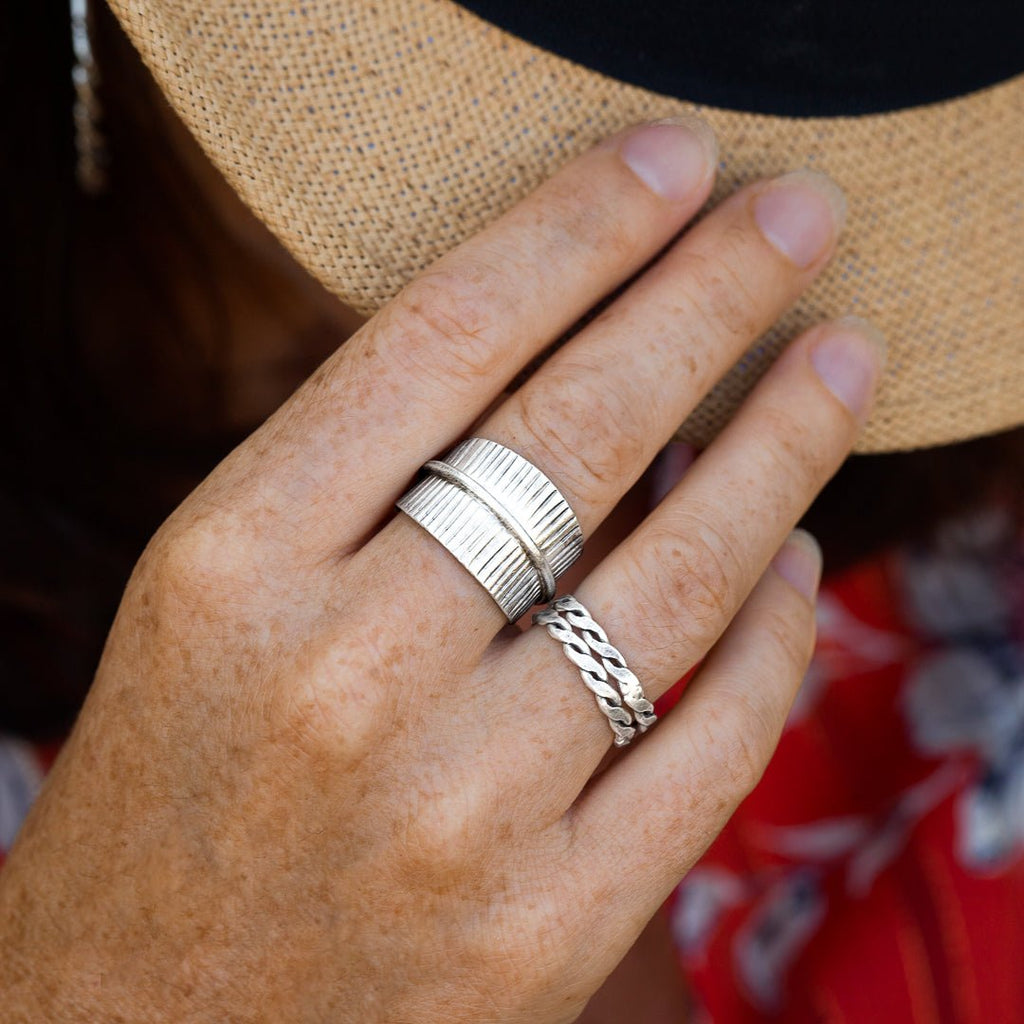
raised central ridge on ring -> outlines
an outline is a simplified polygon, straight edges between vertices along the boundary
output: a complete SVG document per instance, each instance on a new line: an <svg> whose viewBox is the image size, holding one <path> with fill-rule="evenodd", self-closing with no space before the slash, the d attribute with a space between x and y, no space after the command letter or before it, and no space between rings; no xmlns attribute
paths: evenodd
<svg viewBox="0 0 1024 1024"><path fill-rule="evenodd" d="M537 467L515 451L487 438L466 438L439 459L426 463L422 476L395 504L445 547L488 592L513 623L534 604L554 598L557 578L579 557L583 543L582 529L567 500L551 480Z"/></svg>
<svg viewBox="0 0 1024 1024"><path fill-rule="evenodd" d="M442 458L446 464L462 471L499 498L502 505L524 526L547 560L557 580L581 552L583 538L579 523L564 496L555 485L541 470L515 451L489 439L471 438L457 445Z"/></svg>
<svg viewBox="0 0 1024 1024"><path fill-rule="evenodd" d="M483 503L516 538L541 578L542 586L541 601L550 602L556 593L556 581L551 565L531 535L514 514L506 508L491 490L460 469L440 460L430 460L424 468L461 488Z"/></svg>

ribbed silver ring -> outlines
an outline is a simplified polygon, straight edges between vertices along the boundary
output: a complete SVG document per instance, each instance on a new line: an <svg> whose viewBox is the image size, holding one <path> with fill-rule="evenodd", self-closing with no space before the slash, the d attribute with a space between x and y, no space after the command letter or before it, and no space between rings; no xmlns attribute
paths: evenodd
<svg viewBox="0 0 1024 1024"><path fill-rule="evenodd" d="M487 489L461 470L441 460L431 460L425 465L427 470L455 484L484 503L516 538L536 570L541 575L543 590L540 600L547 602L554 597L556 586L555 578L550 565L543 553L523 526L510 511L506 510Z"/></svg>
<svg viewBox="0 0 1024 1024"><path fill-rule="evenodd" d="M397 505L439 541L489 592L512 623L535 604L553 598L556 579L578 558L582 548L582 530L566 499L552 482L529 461L499 443L481 438L472 438L460 443L441 460L433 460L424 467L426 475L399 499Z"/></svg>

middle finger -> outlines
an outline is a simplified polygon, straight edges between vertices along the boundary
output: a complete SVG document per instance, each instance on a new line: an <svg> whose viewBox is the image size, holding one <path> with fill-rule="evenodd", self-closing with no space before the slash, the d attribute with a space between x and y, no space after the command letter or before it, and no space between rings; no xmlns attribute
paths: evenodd
<svg viewBox="0 0 1024 1024"><path fill-rule="evenodd" d="M771 181L759 181L736 192L687 234L621 296L557 353L474 433L512 447L540 469L562 490L588 536L639 476L656 453L720 375L780 316L829 260L843 220L845 203L837 186L824 175L802 170ZM443 642L452 657L474 663L502 623L502 613L486 592L438 542L405 516L399 516L361 553L369 579L384 577L378 567L402 563L414 567L405 584L411 607L431 607L431 616L420 627L424 641Z"/></svg>
<svg viewBox="0 0 1024 1024"><path fill-rule="evenodd" d="M586 534L592 531L633 484L674 431L728 367L777 320L828 261L844 215L844 200L837 186L825 175L800 171L773 181L758 182L740 190L697 226L617 302L557 354L477 431L517 450L554 480L573 508ZM779 248L786 233L789 253Z"/></svg>

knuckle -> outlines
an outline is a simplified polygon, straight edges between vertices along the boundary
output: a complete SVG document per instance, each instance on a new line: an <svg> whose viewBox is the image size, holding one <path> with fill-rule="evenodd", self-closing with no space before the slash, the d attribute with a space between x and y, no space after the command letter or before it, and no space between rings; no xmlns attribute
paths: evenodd
<svg viewBox="0 0 1024 1024"><path fill-rule="evenodd" d="M310 643L293 656L290 679L276 691L275 728L283 742L303 756L311 764L333 769L353 767L369 757L387 726L387 709L384 702L385 689L378 683L379 668L372 660L359 658L355 645Z"/></svg>
<svg viewBox="0 0 1024 1024"><path fill-rule="evenodd" d="M534 897L526 908L520 911L518 925L506 939L512 948L518 950L523 958L528 961L540 956L543 962L555 968L555 977L569 978L573 970L574 941L581 931L580 916L588 917L578 898L573 902L560 895L557 889L553 886L542 889L534 888Z"/></svg>
<svg viewBox="0 0 1024 1024"><path fill-rule="evenodd" d="M809 501L812 492L820 487L832 472L840 454L817 432L809 430L806 419L802 419L796 411L772 403L759 410L759 436L765 440L761 445L764 456L770 461L770 477L786 495L806 495Z"/></svg>
<svg viewBox="0 0 1024 1024"><path fill-rule="evenodd" d="M508 281L512 273L501 258L489 261L479 252L471 259L463 257L455 267L435 266L424 272L386 308L385 332L393 341L388 356L407 366L408 372L444 384L447 391L453 382L475 386L499 372L505 358L506 324L515 320Z"/></svg>
<svg viewBox="0 0 1024 1024"><path fill-rule="evenodd" d="M754 339L761 331L765 305L750 282L756 277L746 265L742 228L735 224L725 228L713 255L699 251L684 251L680 271L683 280L688 280L693 312L711 335L744 340Z"/></svg>
<svg viewBox="0 0 1024 1024"><path fill-rule="evenodd" d="M649 430L639 403L630 403L623 392L609 387L607 376L597 368L559 360L558 364L546 368L541 379L523 388L515 397L517 422L512 431L529 450L528 456L542 465L559 487L589 503L597 503L600 496L632 479L638 467L644 464Z"/></svg>
<svg viewBox="0 0 1024 1024"><path fill-rule="evenodd" d="M559 1020L565 1019L566 1005L573 1005L577 1014L592 990L581 977L591 960L587 955L593 940L593 930L582 935L580 906L556 891L546 891L514 873L498 884L505 898L495 899L491 893L489 913L463 934L460 958L468 978L489 978L485 999L490 1010L485 1019L534 1020L551 1016L546 1007L554 1007Z"/></svg>
<svg viewBox="0 0 1024 1024"><path fill-rule="evenodd" d="M420 776L408 794L405 825L401 830L401 843L405 868L413 879L432 876L436 879L466 878L469 870L481 883L489 869L488 865L496 851L496 844L491 837L491 825L497 813L498 805L489 786L482 782L481 776L452 779L437 771L433 780L428 772Z"/></svg>
<svg viewBox="0 0 1024 1024"><path fill-rule="evenodd" d="M669 630L676 637L682 631L695 652L705 650L718 635L730 616L736 602L737 580L744 572L739 555L722 531L705 518L691 513L678 513L670 523L654 527L635 569L639 576L636 586L646 613L643 617L656 631Z"/></svg>
<svg viewBox="0 0 1024 1024"><path fill-rule="evenodd" d="M799 673L806 669L812 657L815 639L814 618L811 604L793 591L791 606L785 611L775 608L768 610L765 614L764 629L775 656L772 660L777 662L779 673Z"/></svg>
<svg viewBox="0 0 1024 1024"><path fill-rule="evenodd" d="M642 192L642 188L628 189L609 181L597 196L591 182L565 182L556 178L551 180L544 199L541 216L544 224L546 256L577 259L592 254L601 261L632 262L640 249L642 240L639 233L638 219L628 215Z"/></svg>
<svg viewBox="0 0 1024 1024"><path fill-rule="evenodd" d="M716 695L715 706L707 711L703 718L705 763L709 777L727 800L730 811L752 792L760 780L776 745L781 724L776 724L763 704L753 701L743 689L723 689Z"/></svg>
<svg viewBox="0 0 1024 1024"><path fill-rule="evenodd" d="M167 605L173 603L188 609L227 612L251 593L252 566L246 532L236 517L226 513L212 512L183 525L166 525L153 539L140 560L136 572Z"/></svg>

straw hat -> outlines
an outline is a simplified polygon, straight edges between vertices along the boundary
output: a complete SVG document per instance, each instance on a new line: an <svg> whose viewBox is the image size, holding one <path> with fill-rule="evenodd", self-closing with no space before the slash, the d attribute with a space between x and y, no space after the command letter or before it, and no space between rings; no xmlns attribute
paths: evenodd
<svg viewBox="0 0 1024 1024"><path fill-rule="evenodd" d="M692 111L709 121L719 137L722 164L710 206L745 182L805 165L826 171L842 185L849 202L847 227L830 267L682 426L679 436L703 445L713 436L782 345L810 323L851 312L871 318L889 338L891 358L876 409L858 444L858 451L895 450L951 442L1013 426L1024 419L1024 224L1024 76L997 78L954 94L879 110L877 96L855 113L839 99L823 114L788 95L795 113L756 109L758 81L735 99L702 96L701 74L680 85L660 78L658 61L618 60L630 48L606 45L615 5L599 0L583 8L596 14L548 41L562 56L444 0L108 0L169 100L231 184L309 271L356 311L371 315L420 269L516 202L571 156L625 124ZM559 28L568 18L558 4L542 18L535 2L470 4L478 9L505 8L524 36L548 21ZM829 96L825 75L804 90L804 97ZM769 32L762 16L755 32Z"/></svg>

